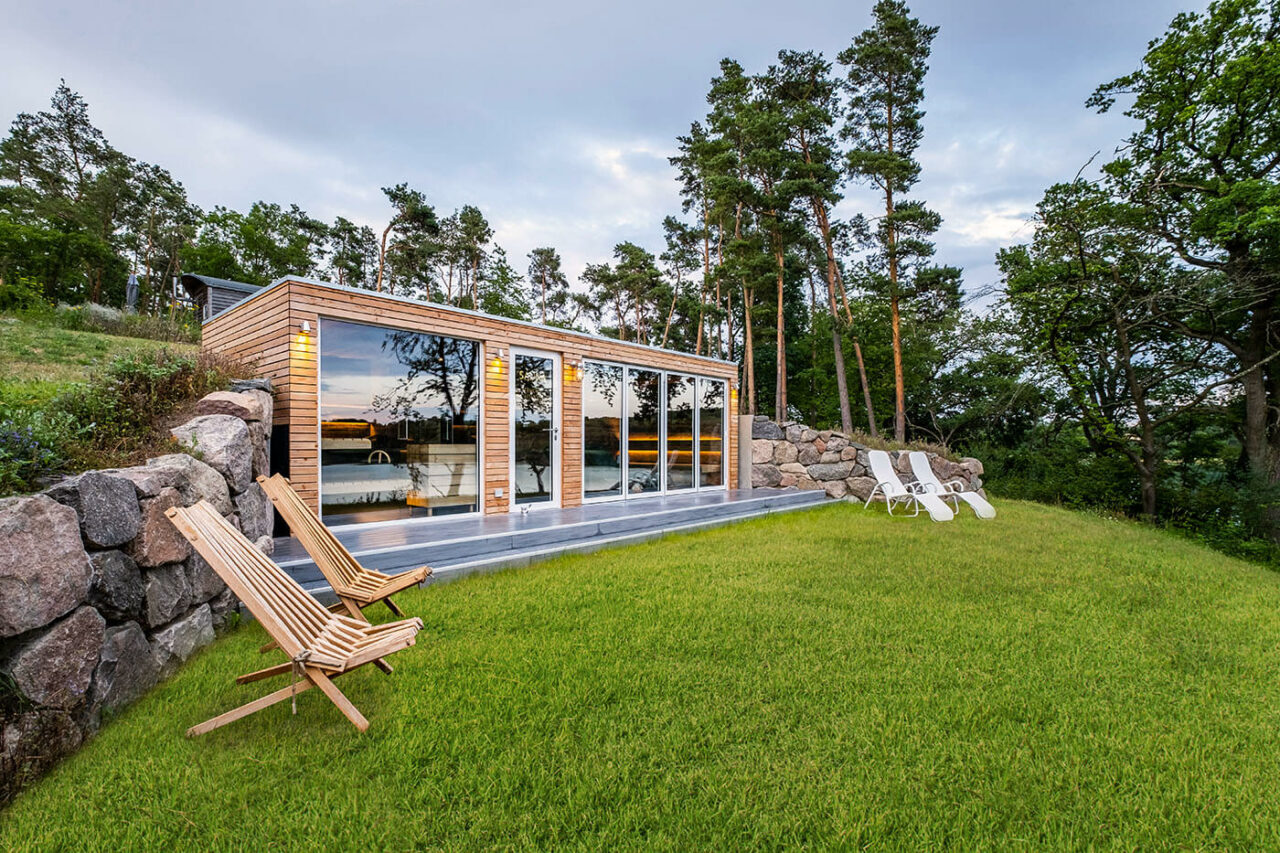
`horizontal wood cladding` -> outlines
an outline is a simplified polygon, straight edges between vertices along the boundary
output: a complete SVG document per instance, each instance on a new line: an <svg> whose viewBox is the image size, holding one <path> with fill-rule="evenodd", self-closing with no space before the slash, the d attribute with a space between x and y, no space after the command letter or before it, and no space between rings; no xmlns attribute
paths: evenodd
<svg viewBox="0 0 1280 853"><path fill-rule="evenodd" d="M561 447L561 494L563 506L576 506L582 503L582 387L573 369L584 358L708 376L734 383L737 366L603 338L590 338L551 328L530 326L495 318L382 297L377 294L345 291L307 282L289 281L275 286L256 297L236 305L204 324L202 348L251 364L259 375L270 377L275 385L275 424L288 427L291 481L310 507L319 510L320 485L318 419L318 345L321 317L477 340L484 345L480 483L484 513L507 513L511 506L510 459L510 348L521 347L558 353L562 358ZM729 416L726 452L730 488L736 488L737 419ZM492 362L495 353L503 353L502 367L495 369ZM301 334L303 322L310 323L311 334Z"/></svg>
<svg viewBox="0 0 1280 853"><path fill-rule="evenodd" d="M305 305L320 315L337 319L396 326L419 331L470 338L504 346L526 347L551 351L574 356L583 356L731 379L736 377L736 366L703 359L679 353L659 350L604 338L589 338L548 327L532 327L495 318L456 312L426 304L417 304L385 299L373 293L353 293L305 283L290 283L295 304Z"/></svg>

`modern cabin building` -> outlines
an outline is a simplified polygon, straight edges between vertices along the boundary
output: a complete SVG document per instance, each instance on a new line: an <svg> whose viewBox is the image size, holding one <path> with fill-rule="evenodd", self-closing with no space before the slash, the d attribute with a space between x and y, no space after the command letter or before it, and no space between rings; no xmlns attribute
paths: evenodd
<svg viewBox="0 0 1280 853"><path fill-rule="evenodd" d="M243 294L235 304L219 309L213 299L219 280L188 275L206 285L211 309L203 328L203 347L254 364L276 387L272 461L329 525L467 513L491 514L737 488L737 364L303 278L287 278Z"/></svg>

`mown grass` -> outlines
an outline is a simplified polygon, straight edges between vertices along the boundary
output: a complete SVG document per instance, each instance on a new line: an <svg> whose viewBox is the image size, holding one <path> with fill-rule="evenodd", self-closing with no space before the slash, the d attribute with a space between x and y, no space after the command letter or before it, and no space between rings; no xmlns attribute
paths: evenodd
<svg viewBox="0 0 1280 853"><path fill-rule="evenodd" d="M199 349L198 344L175 343L68 329L0 314L0 400L13 404L42 405L70 385L87 379L95 369L104 366L117 356L163 349L195 355Z"/></svg>
<svg viewBox="0 0 1280 853"><path fill-rule="evenodd" d="M246 625L196 657L181 673L110 724L96 740L0 813L0 849L594 849L811 848L1274 849L1280 845L1280 576L1151 529L1032 504L1004 502L994 523L965 518L945 526L839 505L431 588L403 597L401 604L427 622L417 647L397 655L394 676L364 670L337 682L373 722L361 736L315 691L299 696L297 717L283 704L195 741L182 738L185 727L266 691L268 686L235 687L232 676L260 666L261 627Z"/></svg>

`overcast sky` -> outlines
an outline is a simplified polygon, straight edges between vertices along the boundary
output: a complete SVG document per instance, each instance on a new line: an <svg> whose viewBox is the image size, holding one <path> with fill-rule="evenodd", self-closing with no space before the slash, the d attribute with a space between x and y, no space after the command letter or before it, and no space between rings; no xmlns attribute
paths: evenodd
<svg viewBox="0 0 1280 853"><path fill-rule="evenodd" d="M763 70L781 48L820 50L830 59L869 23L870 0L797 4L726 2L539 3L287 2L81 2L0 0L0 118L45 108L60 76L88 99L93 119L116 148L169 169L201 207L247 208L255 199L296 204L329 222L338 214L381 229L389 212L379 188L403 181L424 191L443 215L468 202L481 207L518 269L536 245L559 248L572 280L587 262L608 259L614 243L629 239L659 252L662 217L679 211L677 185L668 162L676 136L705 114L705 91L721 57L733 56L751 72ZM1148 41L1160 34L1176 12L1201 6L1164 0L975 0L915 0L910 7L924 22L940 26L927 81L923 176L916 193L944 216L937 259L964 267L970 291L995 283L995 249L1028 237L1028 217L1045 186L1072 177L1096 150L1108 155L1127 131L1123 116L1094 116L1083 104L1095 85L1135 68ZM852 186L841 212L875 208L870 189Z"/></svg>

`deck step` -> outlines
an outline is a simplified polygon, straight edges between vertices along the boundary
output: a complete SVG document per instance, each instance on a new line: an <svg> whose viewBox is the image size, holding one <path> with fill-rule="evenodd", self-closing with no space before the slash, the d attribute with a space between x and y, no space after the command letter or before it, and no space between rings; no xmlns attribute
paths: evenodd
<svg viewBox="0 0 1280 853"><path fill-rule="evenodd" d="M423 565L432 566L436 580L450 579L468 574L528 564L568 553L582 553L651 539L671 533L699 530L769 514L809 508L826 502L822 491L778 491L754 491L753 497L714 504L671 508L657 507L652 511L622 513L571 523L508 530L492 535L471 535L439 540L351 550L364 566L393 574ZM329 586L312 561L294 556L296 548L276 561L308 590L319 593Z"/></svg>

